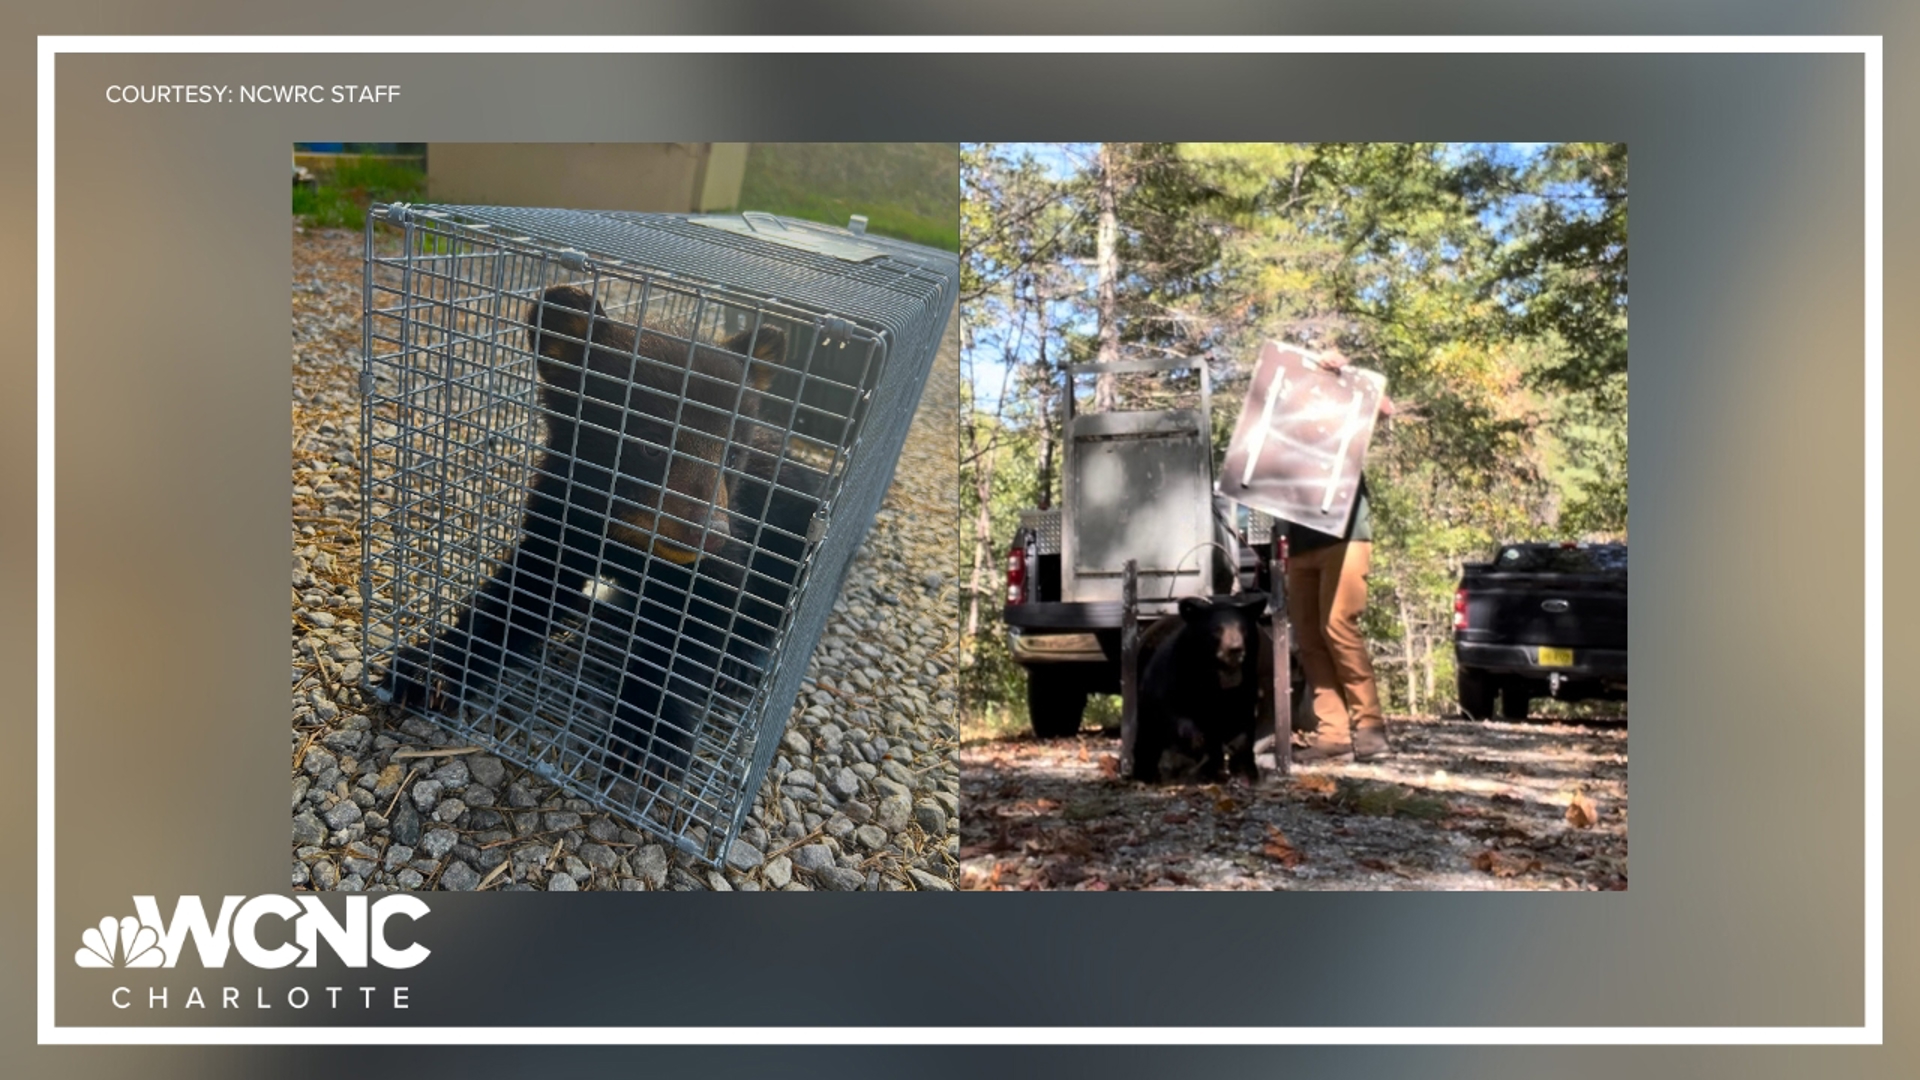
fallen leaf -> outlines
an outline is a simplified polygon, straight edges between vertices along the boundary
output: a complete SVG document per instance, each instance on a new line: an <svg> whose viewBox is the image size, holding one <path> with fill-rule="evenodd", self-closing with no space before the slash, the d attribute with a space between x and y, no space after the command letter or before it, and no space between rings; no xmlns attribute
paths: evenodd
<svg viewBox="0 0 1920 1080"><path fill-rule="evenodd" d="M1477 869L1499 878L1508 878L1540 868L1540 860L1523 851L1519 853L1489 849L1474 856L1471 864Z"/></svg>
<svg viewBox="0 0 1920 1080"><path fill-rule="evenodd" d="M1294 778L1294 786L1301 792L1318 795L1332 795L1337 789L1336 781L1332 776L1317 773L1313 774L1301 774Z"/></svg>
<svg viewBox="0 0 1920 1080"><path fill-rule="evenodd" d="M1288 838L1276 826L1268 825L1268 838L1263 847L1264 854L1289 868L1299 865L1305 857L1290 843Z"/></svg>
<svg viewBox="0 0 1920 1080"><path fill-rule="evenodd" d="M1566 814L1566 821L1575 828L1583 829L1592 827L1598 822L1598 811L1592 800L1584 795L1576 795L1571 798Z"/></svg>
<svg viewBox="0 0 1920 1080"><path fill-rule="evenodd" d="M1102 774L1109 777L1118 777L1120 773L1120 760L1117 755L1103 754L1098 759L1098 765Z"/></svg>
<svg viewBox="0 0 1920 1080"><path fill-rule="evenodd" d="M1240 808L1238 802L1229 796L1223 796L1215 801L1213 808L1216 813L1221 815L1232 814Z"/></svg>

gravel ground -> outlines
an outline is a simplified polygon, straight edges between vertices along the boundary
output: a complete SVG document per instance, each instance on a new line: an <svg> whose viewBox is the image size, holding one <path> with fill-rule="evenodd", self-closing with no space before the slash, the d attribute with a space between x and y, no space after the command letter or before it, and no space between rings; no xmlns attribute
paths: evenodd
<svg viewBox="0 0 1920 1080"><path fill-rule="evenodd" d="M1372 762L1299 765L1289 778L1266 771L1260 783L1142 785L1118 776L1117 739L1089 732L1072 739L1042 741L1026 736L972 741L962 750L962 889L1451 890L1594 890L1627 888L1627 732L1623 723L1480 722L1461 719L1392 719L1395 753Z"/></svg>
<svg viewBox="0 0 1920 1080"><path fill-rule="evenodd" d="M515 890L951 890L959 853L956 662L958 333L951 323L884 506L858 555L811 664L769 777L723 869L712 869L417 717L400 718L365 694L357 578L359 558L359 374L361 334L361 237L357 232L295 229L293 239L291 884L298 890L476 889Z"/></svg>

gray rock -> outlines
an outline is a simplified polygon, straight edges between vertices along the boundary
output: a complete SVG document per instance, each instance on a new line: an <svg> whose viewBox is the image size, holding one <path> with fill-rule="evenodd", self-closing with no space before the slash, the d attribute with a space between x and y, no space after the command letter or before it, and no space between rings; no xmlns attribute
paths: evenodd
<svg viewBox="0 0 1920 1080"><path fill-rule="evenodd" d="M618 856L614 850L604 845L596 843L581 844L579 851L579 858L595 870L611 871L617 862Z"/></svg>
<svg viewBox="0 0 1920 1080"><path fill-rule="evenodd" d="M809 844L796 849L792 854L793 864L801 870L811 872L833 865L833 852L825 844Z"/></svg>
<svg viewBox="0 0 1920 1080"><path fill-rule="evenodd" d="M486 755L477 755L469 759L468 766L473 780L490 789L498 791L505 782L507 771L503 762L498 758Z"/></svg>
<svg viewBox="0 0 1920 1080"><path fill-rule="evenodd" d="M584 824L581 814L575 811L549 811L543 814L545 831L556 832L580 829Z"/></svg>
<svg viewBox="0 0 1920 1080"><path fill-rule="evenodd" d="M635 876L642 880L649 888L657 890L663 886L666 880L668 869L668 860L664 848L656 844L650 844L640 849L630 857L629 861Z"/></svg>
<svg viewBox="0 0 1920 1080"><path fill-rule="evenodd" d="M837 839L843 839L856 828L854 821L844 813L836 813L826 821L823 827L827 834Z"/></svg>
<svg viewBox="0 0 1920 1080"><path fill-rule="evenodd" d="M913 819L928 836L938 836L944 833L947 827L947 816L940 804L931 800L922 800L913 807Z"/></svg>
<svg viewBox="0 0 1920 1080"><path fill-rule="evenodd" d="M418 871L411 868L407 868L399 871L395 876L395 882L401 889L415 890L420 888L425 883L425 879Z"/></svg>
<svg viewBox="0 0 1920 1080"><path fill-rule="evenodd" d="M764 875L769 885L775 889L785 889L792 879L793 863L787 855L780 855L767 862L764 871Z"/></svg>
<svg viewBox="0 0 1920 1080"><path fill-rule="evenodd" d="M907 874L921 891L954 891L954 885L946 879L916 867L907 867Z"/></svg>
<svg viewBox="0 0 1920 1080"><path fill-rule="evenodd" d="M383 864L387 870L397 870L409 862L414 856L414 850L409 846L401 845L396 843L388 847L383 860Z"/></svg>
<svg viewBox="0 0 1920 1080"><path fill-rule="evenodd" d="M858 891L867 883L867 875L857 870L836 866L828 866L816 872L814 876L823 889L830 891Z"/></svg>
<svg viewBox="0 0 1920 1080"><path fill-rule="evenodd" d="M446 764L434 769L430 775L432 779L440 782L446 789L455 790L465 787L469 783L470 773L467 764L461 758L455 758Z"/></svg>
<svg viewBox="0 0 1920 1080"><path fill-rule="evenodd" d="M531 809L539 806L539 800L530 787L523 782L515 782L508 788L508 805L515 808Z"/></svg>
<svg viewBox="0 0 1920 1080"><path fill-rule="evenodd" d="M319 845L324 843L328 832L327 828L313 813L310 808L293 817L292 839L296 845Z"/></svg>
<svg viewBox="0 0 1920 1080"><path fill-rule="evenodd" d="M310 867L310 874L312 883L318 890L333 890L338 886L340 878L338 868L326 859L321 859L314 862Z"/></svg>
<svg viewBox="0 0 1920 1080"><path fill-rule="evenodd" d="M297 859L293 859L291 869L291 885L297 887L308 883L311 878L306 864Z"/></svg>
<svg viewBox="0 0 1920 1080"><path fill-rule="evenodd" d="M298 808L307 795L310 789L310 778L304 774L294 778L291 790L291 808Z"/></svg>
<svg viewBox="0 0 1920 1080"><path fill-rule="evenodd" d="M742 872L748 872L761 865L764 860L762 852L744 838L737 838L730 847L725 861L727 865Z"/></svg>
<svg viewBox="0 0 1920 1080"><path fill-rule="evenodd" d="M449 862L440 879L440 884L443 889L454 891L470 891L480 884L482 876L465 862L456 859Z"/></svg>
<svg viewBox="0 0 1920 1080"><path fill-rule="evenodd" d="M571 876L561 873L552 874L548 883L548 891L579 891L579 885Z"/></svg>
<svg viewBox="0 0 1920 1080"><path fill-rule="evenodd" d="M314 746L309 748L302 762L302 769L310 776L317 778L329 770L337 768L337 759L334 754L320 746ZM329 783L321 786L331 786Z"/></svg>
<svg viewBox="0 0 1920 1080"><path fill-rule="evenodd" d="M410 792L413 803L422 812L432 812L440 797L443 786L438 780L424 779L413 784Z"/></svg>
<svg viewBox="0 0 1920 1080"><path fill-rule="evenodd" d="M420 843L422 825L419 813L410 802L402 801L394 817L390 832L394 842L410 846Z"/></svg>
<svg viewBox="0 0 1920 1080"><path fill-rule="evenodd" d="M434 816L437 821L450 824L458 820L467 810L467 806L462 800L455 798L449 798L441 801L434 809Z"/></svg>
<svg viewBox="0 0 1920 1080"><path fill-rule="evenodd" d="M850 768L842 768L835 773L832 782L829 786L829 790L840 799L849 799L858 795L860 788L859 777Z"/></svg>
<svg viewBox="0 0 1920 1080"><path fill-rule="evenodd" d="M890 795L880 801L876 821L878 825L890 832L895 832L904 827L910 817L912 807L908 799L900 795Z"/></svg>
<svg viewBox="0 0 1920 1080"><path fill-rule="evenodd" d="M853 834L855 841L868 851L876 851L886 846L890 835L886 830L876 825L869 824L858 827Z"/></svg>
<svg viewBox="0 0 1920 1080"><path fill-rule="evenodd" d="M424 834L418 845L420 851L431 858L438 859L449 853L459 841L458 834L451 829L436 829Z"/></svg>
<svg viewBox="0 0 1920 1080"><path fill-rule="evenodd" d="M330 828L343 830L361 819L363 812L359 805L349 799L343 799L323 816Z"/></svg>

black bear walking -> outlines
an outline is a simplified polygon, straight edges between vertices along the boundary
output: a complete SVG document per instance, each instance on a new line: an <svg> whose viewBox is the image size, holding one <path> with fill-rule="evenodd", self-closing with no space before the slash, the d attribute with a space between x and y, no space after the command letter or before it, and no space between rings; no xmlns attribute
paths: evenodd
<svg viewBox="0 0 1920 1080"><path fill-rule="evenodd" d="M1260 618L1269 600L1265 592L1249 592L1231 596L1182 598L1177 614L1166 615L1143 632L1140 647L1139 705L1132 768L1134 778L1152 783L1160 779L1160 757L1169 748L1199 758L1202 778L1218 778L1223 764L1234 774L1258 780L1253 744L1260 706Z"/></svg>

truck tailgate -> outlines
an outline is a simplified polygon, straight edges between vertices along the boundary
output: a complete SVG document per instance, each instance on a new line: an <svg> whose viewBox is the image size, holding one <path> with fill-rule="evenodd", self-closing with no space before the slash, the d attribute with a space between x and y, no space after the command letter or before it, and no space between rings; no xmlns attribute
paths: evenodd
<svg viewBox="0 0 1920 1080"><path fill-rule="evenodd" d="M1456 635L1461 642L1506 642L1606 649L1628 648L1627 581L1623 575L1568 574L1529 572L1476 571L1469 569L1460 583L1466 595L1466 626Z"/></svg>

